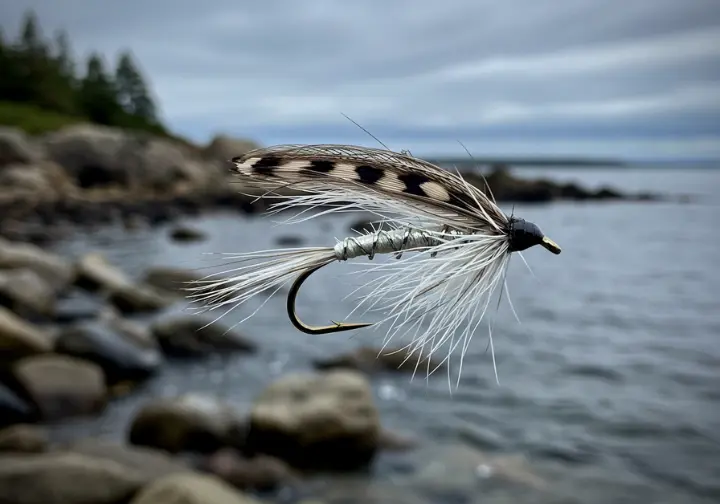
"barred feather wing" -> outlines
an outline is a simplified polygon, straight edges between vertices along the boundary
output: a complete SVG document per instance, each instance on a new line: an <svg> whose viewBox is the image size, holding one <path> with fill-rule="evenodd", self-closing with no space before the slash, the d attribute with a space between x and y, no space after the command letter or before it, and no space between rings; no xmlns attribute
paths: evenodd
<svg viewBox="0 0 720 504"><path fill-rule="evenodd" d="M350 207L382 213L387 211L414 216L434 217L439 222L457 227L501 234L507 226L508 218L481 190L465 181L462 177L423 160L407 155L386 150L344 145L281 145L254 150L231 160L236 173L252 185L271 190L290 188L320 195L313 197L298 197L285 206L341 205L344 210Z"/></svg>

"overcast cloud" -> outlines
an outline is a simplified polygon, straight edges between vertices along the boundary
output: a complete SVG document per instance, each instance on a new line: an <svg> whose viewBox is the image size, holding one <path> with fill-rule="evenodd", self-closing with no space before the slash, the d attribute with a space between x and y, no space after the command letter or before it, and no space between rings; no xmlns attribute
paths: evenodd
<svg viewBox="0 0 720 504"><path fill-rule="evenodd" d="M46 32L65 27L79 56L95 48L112 58L122 48L132 49L152 83L166 121L175 129L201 142L218 132L254 137L264 143L345 142L373 145L373 141L340 114L347 114L395 149L407 148L417 154L442 153L462 155L459 139L477 155L580 154L652 158L673 157L720 157L720 0L450 0L366 0L354 3L348 0L125 0L119 3L94 0L13 0L0 7L4 33L15 33L26 8L34 8Z"/></svg>

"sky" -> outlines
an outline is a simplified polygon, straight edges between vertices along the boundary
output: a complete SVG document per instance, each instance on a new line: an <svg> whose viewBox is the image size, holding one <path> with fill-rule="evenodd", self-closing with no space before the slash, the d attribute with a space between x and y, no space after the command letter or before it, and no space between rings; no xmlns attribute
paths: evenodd
<svg viewBox="0 0 720 504"><path fill-rule="evenodd" d="M75 54L81 57L97 49L113 64L120 50L131 49L151 83L165 121L173 130L202 143L218 133L251 138L265 145L284 143L346 143L379 146L370 136L343 116L347 115L394 150L408 149L416 155L466 155L459 141L476 156L597 156L630 159L673 159L720 158L720 0L443 0L362 0L124 0L120 3L92 0L13 0L0 6L0 24L6 34L15 34L27 8L34 9L47 36L60 27L68 31Z"/></svg>

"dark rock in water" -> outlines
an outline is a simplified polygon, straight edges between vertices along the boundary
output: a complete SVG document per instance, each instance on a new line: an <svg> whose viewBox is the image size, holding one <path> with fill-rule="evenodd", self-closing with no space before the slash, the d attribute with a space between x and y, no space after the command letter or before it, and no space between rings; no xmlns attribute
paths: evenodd
<svg viewBox="0 0 720 504"><path fill-rule="evenodd" d="M94 319L101 315L105 307L102 299L96 296L91 295L79 289L74 289L69 292L57 300L55 314L55 322L62 324L73 323L90 319Z"/></svg>
<svg viewBox="0 0 720 504"><path fill-rule="evenodd" d="M203 468L207 471L219 477L236 488L243 490L270 491L275 490L279 487L297 480L297 477L289 466L281 460L271 457L261 455L251 458L246 458L235 450L226 448L215 453L209 457Z"/></svg>
<svg viewBox="0 0 720 504"><path fill-rule="evenodd" d="M154 289L148 286L139 284L119 287L110 293L109 300L113 305L123 313L129 314L154 312L165 308L171 304L171 300Z"/></svg>
<svg viewBox="0 0 720 504"><path fill-rule="evenodd" d="M0 430L0 453L4 452L25 453L41 453L47 451L48 445L48 436L46 430L39 426L24 424L19 424Z"/></svg>
<svg viewBox="0 0 720 504"><path fill-rule="evenodd" d="M281 246L300 246L303 242L303 238L299 236L282 236L277 238L276 243Z"/></svg>
<svg viewBox="0 0 720 504"><path fill-rule="evenodd" d="M188 242L201 241L205 239L206 237L205 233L199 230L185 226L177 227L170 231L170 236L174 241L181 242Z"/></svg>
<svg viewBox="0 0 720 504"><path fill-rule="evenodd" d="M172 453L190 452L213 453L224 447L243 447L246 430L246 420L233 407L213 398L194 395L187 395L172 399L164 399L149 403L142 407L132 421L129 432L129 442L134 445L157 448Z"/></svg>
<svg viewBox="0 0 720 504"><path fill-rule="evenodd" d="M37 407L43 419L52 421L68 417L89 415L103 410L107 400L107 391L103 372L97 365L77 358L59 355L40 355L22 359L13 366L13 374L18 383Z"/></svg>
<svg viewBox="0 0 720 504"><path fill-rule="evenodd" d="M352 352L329 358L316 360L314 364L315 368L324 370L342 368L366 372L397 371L413 372L416 368L419 356L408 356L407 350L399 349L388 349L384 350L368 347L362 347ZM427 357L422 356L419 367L426 368L428 364ZM431 359L430 364L431 369L435 369L440 363Z"/></svg>
<svg viewBox="0 0 720 504"><path fill-rule="evenodd" d="M19 397L2 383L0 383L0 427L4 427L15 424L34 421L38 418L32 406Z"/></svg>
<svg viewBox="0 0 720 504"><path fill-rule="evenodd" d="M182 358L201 356L223 350L230 350L246 352L255 352L256 344L241 335L218 323L207 325L209 321L199 317L189 316L181 316L179 317L170 317L155 322L152 326L152 332L165 353L169 356Z"/></svg>
<svg viewBox="0 0 720 504"><path fill-rule="evenodd" d="M272 384L261 393L252 409L245 453L252 454L264 454L279 458L299 469L312 470L345 471L366 468L371 462L378 449L381 429L379 418L369 383L363 375L349 371L336 371L322 374L290 374Z"/></svg>
<svg viewBox="0 0 720 504"><path fill-rule="evenodd" d="M56 351L65 354L81 358L98 364L104 371L107 385L112 385L125 381L142 381L153 375L160 367L163 362L163 357L158 349L139 346L137 342L129 338L117 327L112 327L107 323L99 321L74 324L65 328L61 331L56 342Z"/></svg>
<svg viewBox="0 0 720 504"><path fill-rule="evenodd" d="M5 503L23 504L115 504L127 501L141 488L143 481L138 471L120 466L112 461L70 453L49 453L36 455L18 454L0 456L0 500Z"/></svg>

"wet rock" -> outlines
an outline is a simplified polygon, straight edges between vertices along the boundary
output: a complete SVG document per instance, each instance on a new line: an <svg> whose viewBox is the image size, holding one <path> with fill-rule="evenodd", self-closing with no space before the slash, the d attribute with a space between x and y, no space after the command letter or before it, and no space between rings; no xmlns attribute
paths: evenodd
<svg viewBox="0 0 720 504"><path fill-rule="evenodd" d="M361 347L354 351L331 358L315 360L314 365L316 369L324 370L333 369L350 369L365 372L397 371L412 372L417 368L418 355L408 357L407 350L382 349L367 347ZM427 368L427 357L423 356L420 360L419 368ZM440 363L431 358L430 364L432 370Z"/></svg>
<svg viewBox="0 0 720 504"><path fill-rule="evenodd" d="M26 356L40 354L52 351L54 346L55 334L53 331L45 329L25 321L17 316L6 308L0 306L0 347L2 351L0 354L0 363L12 361Z"/></svg>
<svg viewBox="0 0 720 504"><path fill-rule="evenodd" d="M78 263L76 284L92 292L98 292L108 296L109 301L123 313L132 313L151 312L167 307L171 301L149 286L134 283L122 272L107 261L100 253L86 254Z"/></svg>
<svg viewBox="0 0 720 504"><path fill-rule="evenodd" d="M14 376L36 406L44 420L54 420L74 416L89 415L101 411L106 404L107 392L103 372L97 365L83 360L67 356L49 354L25 358L16 363L13 368Z"/></svg>
<svg viewBox="0 0 720 504"><path fill-rule="evenodd" d="M456 444L447 446L436 446L428 447L426 453L418 453L418 460L428 461L411 478L416 487L436 493L439 497L450 494L459 494L470 495L477 491L479 484L501 481L507 484L523 486L533 490L546 489L546 482L531 469L526 459L520 455L488 454L467 445Z"/></svg>
<svg viewBox="0 0 720 504"><path fill-rule="evenodd" d="M36 414L32 407L25 401L19 397L11 390L0 382L0 427L4 427L18 423L29 422L36 420Z"/></svg>
<svg viewBox="0 0 720 504"><path fill-rule="evenodd" d="M17 129L5 127L0 127L0 170L5 166L10 164L17 163L29 164L38 161L42 158L42 151L21 131Z"/></svg>
<svg viewBox="0 0 720 504"><path fill-rule="evenodd" d="M112 461L74 454L60 453L48 453L39 455L0 455L0 494L2 502L17 504L115 504L129 500L139 489L142 481L136 471L129 470Z"/></svg>
<svg viewBox="0 0 720 504"><path fill-rule="evenodd" d="M378 440L378 447L383 450L398 452L407 451L417 447L418 445L417 439L394 431L382 430Z"/></svg>
<svg viewBox="0 0 720 504"><path fill-rule="evenodd" d="M247 453L261 453L279 458L298 468L309 469L348 470L360 468L370 463L376 451L381 429L378 412L374 403L369 383L363 375L349 371L334 371L323 374L292 374L280 379L265 389L258 398L252 410L246 449Z"/></svg>
<svg viewBox="0 0 720 504"><path fill-rule="evenodd" d="M74 187L66 177L61 167L51 162L43 161L31 165L17 164L7 166L0 170L0 187L6 189L15 200L51 201L56 198L74 192Z"/></svg>
<svg viewBox="0 0 720 504"><path fill-rule="evenodd" d="M156 481L141 490L137 496L132 500L130 504L262 504L254 498L241 493L214 476L186 473L166 477Z"/></svg>
<svg viewBox="0 0 720 504"><path fill-rule="evenodd" d="M155 374L163 362L163 356L158 349L144 347L123 333L121 324L117 323L112 326L101 321L94 321L74 324L65 328L59 333L55 350L60 353L80 358L97 364L103 369L107 384L111 386L120 382L128 381L135 382L142 381Z"/></svg>
<svg viewBox="0 0 720 504"><path fill-rule="evenodd" d="M255 344L235 331L231 331L220 323L214 323L205 327L209 321L200 317L186 316L170 317L155 322L152 326L152 332L166 354L175 357L196 357L219 351L232 351L253 352L257 349Z"/></svg>
<svg viewBox="0 0 720 504"><path fill-rule="evenodd" d="M71 263L55 255L46 252L36 245L13 242L0 238L0 269L28 268L40 275L56 289L61 291L73 281L75 273Z"/></svg>
<svg viewBox="0 0 720 504"><path fill-rule="evenodd" d="M170 231L170 235L171 239L177 242L192 242L201 241L205 239L206 237L205 233L197 229L186 226L178 226Z"/></svg>
<svg viewBox="0 0 720 504"><path fill-rule="evenodd" d="M246 458L234 449L222 449L209 457L205 467L207 471L219 477L236 488L243 490L270 491L291 482L297 481L297 477L287 464L275 458L261 455L251 458Z"/></svg>
<svg viewBox="0 0 720 504"><path fill-rule="evenodd" d="M103 324L127 339L144 348L156 349L160 348L149 327L138 322L124 318L118 311L111 309L107 309L102 312L98 319Z"/></svg>
<svg viewBox="0 0 720 504"><path fill-rule="evenodd" d="M100 317L106 308L102 298L99 297L80 289L74 289L65 293L56 301L55 316L55 322L62 324L66 324L93 319Z"/></svg>
<svg viewBox="0 0 720 504"><path fill-rule="evenodd" d="M137 473L142 485L148 484L154 480L173 474L186 472L190 470L189 465L177 458L173 457L162 451L146 447L128 446L110 442L91 439L87 439L72 443L64 448L65 451L103 460L109 460Z"/></svg>
<svg viewBox="0 0 720 504"><path fill-rule="evenodd" d="M48 445L48 436L46 431L42 427L24 424L19 424L0 430L0 453L4 452L27 453L41 453L47 451Z"/></svg>
<svg viewBox="0 0 720 504"><path fill-rule="evenodd" d="M199 274L192 271L178 268L166 267L155 267L148 270L143 281L148 285L165 291L178 293L182 296L189 294L184 290L190 287L190 283L202 278L207 275L201 273Z"/></svg>
<svg viewBox="0 0 720 504"><path fill-rule="evenodd" d="M129 433L129 442L134 445L154 447L172 453L188 452L211 453L228 446L243 446L246 429L245 421L234 408L215 399L194 395L186 395L177 398L160 400L147 404L141 408L132 422Z"/></svg>
<svg viewBox="0 0 720 504"><path fill-rule="evenodd" d="M26 268L8 270L0 270L0 304L23 316L30 318L37 316L48 318L54 318L56 303L56 293L51 284L33 270Z"/></svg>
<svg viewBox="0 0 720 504"><path fill-rule="evenodd" d="M120 288L132 286L131 280L121 271L110 263L99 253L89 253L82 257L77 264L77 274L76 283L83 288L93 292L111 292Z"/></svg>

